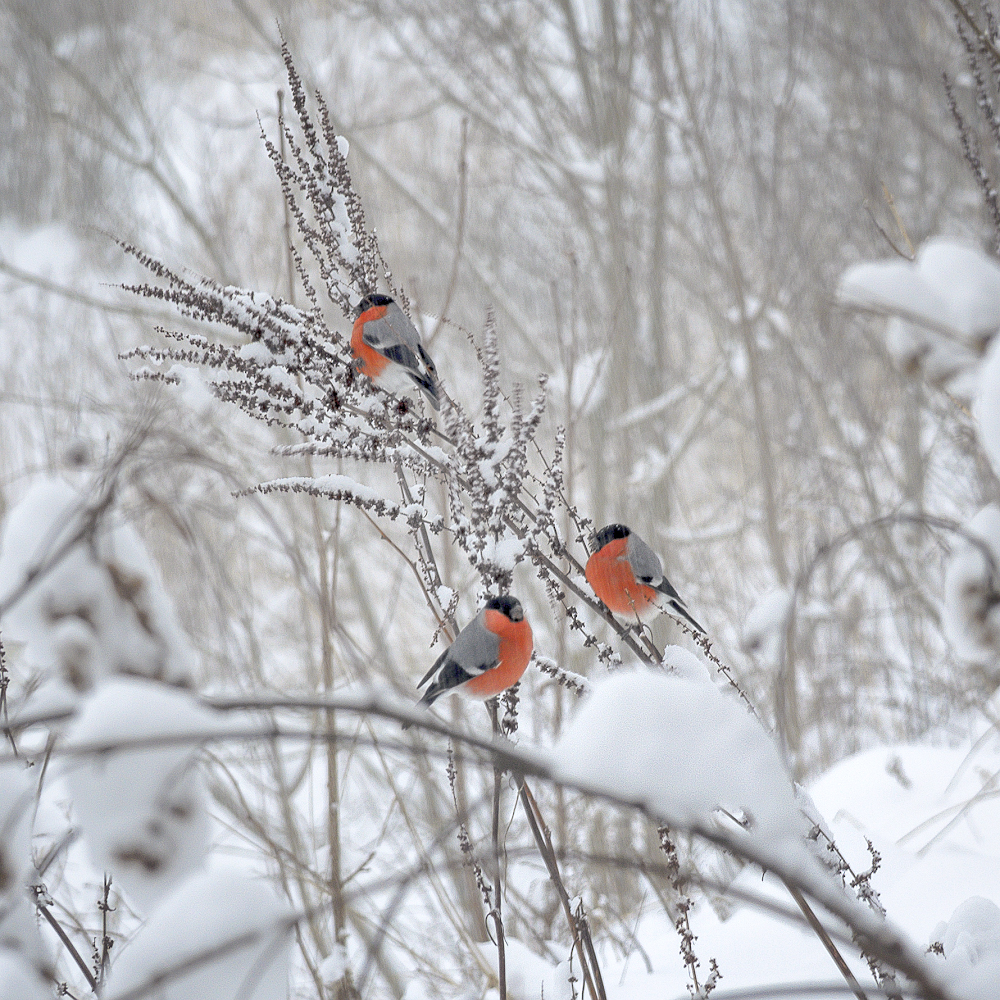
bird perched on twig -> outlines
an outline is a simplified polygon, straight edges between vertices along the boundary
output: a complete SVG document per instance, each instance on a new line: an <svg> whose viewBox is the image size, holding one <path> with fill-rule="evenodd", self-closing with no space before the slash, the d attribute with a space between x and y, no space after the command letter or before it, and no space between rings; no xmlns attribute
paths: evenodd
<svg viewBox="0 0 1000 1000"><path fill-rule="evenodd" d="M440 408L437 369L422 344L417 330L396 302L388 296L371 292L362 299L354 322L350 347L355 357L354 365L360 373L366 375L387 391L397 392L416 384L423 392L436 410Z"/></svg>
<svg viewBox="0 0 1000 1000"><path fill-rule="evenodd" d="M663 574L662 562L655 552L636 534L624 524L609 524L595 533L596 549L589 559L585 569L586 579L596 594L612 612L625 616L634 616L641 619L651 611L665 605L677 612L699 632L705 633L704 628L692 617L677 592Z"/></svg>
<svg viewBox="0 0 1000 1000"><path fill-rule="evenodd" d="M485 700L504 691L515 684L523 675L533 652L532 631L519 601L509 594L489 599L485 606L440 656L418 684L418 688L429 685L418 705L429 706L440 696L454 691L467 696Z"/></svg>

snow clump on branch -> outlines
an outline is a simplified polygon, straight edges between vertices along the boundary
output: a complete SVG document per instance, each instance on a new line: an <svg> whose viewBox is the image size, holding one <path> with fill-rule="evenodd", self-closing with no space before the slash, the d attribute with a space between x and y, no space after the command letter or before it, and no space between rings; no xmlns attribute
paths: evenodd
<svg viewBox="0 0 1000 1000"><path fill-rule="evenodd" d="M723 695L707 677L697 680L642 671L621 671L597 684L552 751L554 774L563 779L644 805L669 826L686 829L710 829L719 808L744 817L746 836L768 852L777 850L778 843L807 832L807 824L796 806L793 787L774 744L757 721L739 704Z"/></svg>

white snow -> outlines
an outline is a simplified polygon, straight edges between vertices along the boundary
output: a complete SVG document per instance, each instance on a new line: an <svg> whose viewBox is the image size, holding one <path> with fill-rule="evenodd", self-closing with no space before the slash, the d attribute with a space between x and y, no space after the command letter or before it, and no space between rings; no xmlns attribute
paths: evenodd
<svg viewBox="0 0 1000 1000"><path fill-rule="evenodd" d="M947 923L943 923L936 929L934 937L943 944L945 960L944 968L955 993L972 1000L1000 996L1000 908L993 902L980 896L972 896L958 906Z"/></svg>
<svg viewBox="0 0 1000 1000"><path fill-rule="evenodd" d="M688 649L675 645L669 645L664 648L662 656L662 662L674 675L688 680L711 683L711 675L703 661Z"/></svg>
<svg viewBox="0 0 1000 1000"><path fill-rule="evenodd" d="M980 904L964 907L970 897L981 896L1000 905L1000 802L991 791L992 775L1000 770L1000 749L996 739L982 741L983 723L952 745L892 745L866 751L838 763L808 788L829 830L856 872L864 872L872 865L865 838L871 839L882 859L872 881L892 921L921 947L944 936L949 913L961 919L954 929L969 934L956 950L956 961L940 959L935 964L952 991L966 1000L1000 997L994 979L978 991L962 955L976 951L980 976L987 976L993 957L991 907ZM724 977L719 989L734 990L797 982L843 982L816 936L800 923L786 922L750 905L717 912L703 902L690 915L702 980L710 958L716 958ZM686 978L678 956L677 936L653 901L637 927L637 935L653 964L653 974L647 973L638 957L601 963L610 1000L669 1000L686 995ZM786 907L794 906L785 888L753 866L744 869L732 884L734 889L770 899ZM841 950L863 986L871 985L871 975L853 947L841 945Z"/></svg>
<svg viewBox="0 0 1000 1000"><path fill-rule="evenodd" d="M496 540L488 537L482 553L482 558L503 570L512 571L517 563L524 558L525 548L525 541L513 535Z"/></svg>
<svg viewBox="0 0 1000 1000"><path fill-rule="evenodd" d="M0 948L0 1000L50 1000L54 993L39 973L18 952L5 948Z"/></svg>
<svg viewBox="0 0 1000 1000"><path fill-rule="evenodd" d="M110 751L89 753L68 763L66 778L87 847L96 868L112 872L116 882L140 908L147 910L202 861L210 843L207 795L197 758L198 739L222 728L215 714L197 704L192 694L139 678L121 678L101 684L86 700L67 737L70 747L109 746ZM180 742L140 749L112 749L121 741L171 739L176 737Z"/></svg>
<svg viewBox="0 0 1000 1000"><path fill-rule="evenodd" d="M218 420L218 412L219 404L199 368L174 363L167 372L167 377L177 380L180 386L180 396L184 403L195 417L203 421Z"/></svg>
<svg viewBox="0 0 1000 1000"><path fill-rule="evenodd" d="M756 720L709 681L697 681L645 671L621 671L596 685L553 749L553 765L556 776L646 804L657 816L674 828L711 827L718 808L744 813L749 821L746 835L763 847L774 849L779 841L805 833L805 824L796 807L792 787L774 744Z"/></svg>
<svg viewBox="0 0 1000 1000"><path fill-rule="evenodd" d="M1000 647L1000 602L998 592L1000 584L982 549L967 539L959 538L954 544L954 550L945 573L943 620L946 635L960 656L972 662L987 664L995 663ZM1000 505L990 504L979 512L965 527L967 533L982 541L992 555L996 570L1000 568Z"/></svg>
<svg viewBox="0 0 1000 1000"><path fill-rule="evenodd" d="M334 985L342 979L347 967L347 959L346 950L342 944L336 942L332 948L330 954L320 963L318 971L324 983L330 986Z"/></svg>
<svg viewBox="0 0 1000 1000"><path fill-rule="evenodd" d="M508 1000L538 1000L542 995L548 1000L570 1000L573 994L569 976L575 976L579 980L579 972L573 972L568 961L553 964L533 952L525 943L508 935L505 939L505 969ZM498 967L498 954L496 946L488 942L479 946L485 960L495 971ZM559 952L565 952L566 946L557 944L551 946ZM580 996L580 985L578 981L575 995Z"/></svg>
<svg viewBox="0 0 1000 1000"><path fill-rule="evenodd" d="M135 532L106 512L90 527L88 500L62 480L44 477L35 483L6 519L0 555L0 603L12 598L27 578L42 569L30 587L3 617L4 636L26 643L25 660L45 671L59 671L76 690L87 690L102 677L117 673L154 676L173 682L185 681L191 677L193 656L161 584L159 574ZM60 556L60 552L77 534L81 537Z"/></svg>
<svg viewBox="0 0 1000 1000"><path fill-rule="evenodd" d="M1000 324L1000 264L975 247L944 239L935 239L924 244L913 262L894 260L857 264L848 269L841 278L837 296L846 304L901 316L934 330L972 341L994 334Z"/></svg>
<svg viewBox="0 0 1000 1000"><path fill-rule="evenodd" d="M887 324L885 333L887 350L902 370L913 375L922 366L923 375L931 384L938 385L949 383L948 390L965 398L971 398L976 382L970 375L979 363L979 355L967 344L898 317L892 317Z"/></svg>
<svg viewBox="0 0 1000 1000"><path fill-rule="evenodd" d="M288 912L267 883L234 862L191 874L156 909L142 929L122 951L113 968L104 1000L115 1000L150 984L141 996L153 1000L287 1000L289 933Z"/></svg>

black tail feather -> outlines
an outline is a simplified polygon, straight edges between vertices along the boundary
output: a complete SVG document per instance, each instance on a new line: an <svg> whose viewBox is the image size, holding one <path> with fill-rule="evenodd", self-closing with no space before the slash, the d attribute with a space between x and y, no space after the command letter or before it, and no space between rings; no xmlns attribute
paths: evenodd
<svg viewBox="0 0 1000 1000"><path fill-rule="evenodd" d="M440 402L437 389L437 383L432 378L408 369L407 373L428 399L433 408L438 412L440 409Z"/></svg>
<svg viewBox="0 0 1000 1000"><path fill-rule="evenodd" d="M693 627L697 631L704 634L707 634L705 629L693 618L679 601L672 599L668 602L670 607L688 621Z"/></svg>

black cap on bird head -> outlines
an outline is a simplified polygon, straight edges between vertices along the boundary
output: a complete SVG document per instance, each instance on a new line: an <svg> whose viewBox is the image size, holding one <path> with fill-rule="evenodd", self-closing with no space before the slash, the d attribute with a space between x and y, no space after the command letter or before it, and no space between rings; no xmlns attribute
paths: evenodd
<svg viewBox="0 0 1000 1000"><path fill-rule="evenodd" d="M355 317L359 316L368 309L377 306L386 306L394 302L391 297L378 293L367 293L361 300L355 310Z"/></svg>
<svg viewBox="0 0 1000 1000"><path fill-rule="evenodd" d="M512 622L520 622L524 619L523 609L519 600L510 595L502 595L488 600L485 606L487 610L495 610L501 612Z"/></svg>
<svg viewBox="0 0 1000 1000"><path fill-rule="evenodd" d="M631 533L631 529L625 525L620 523L613 523L602 528L594 534L595 545L596 545L595 551L599 550L612 541L623 538L627 538Z"/></svg>

